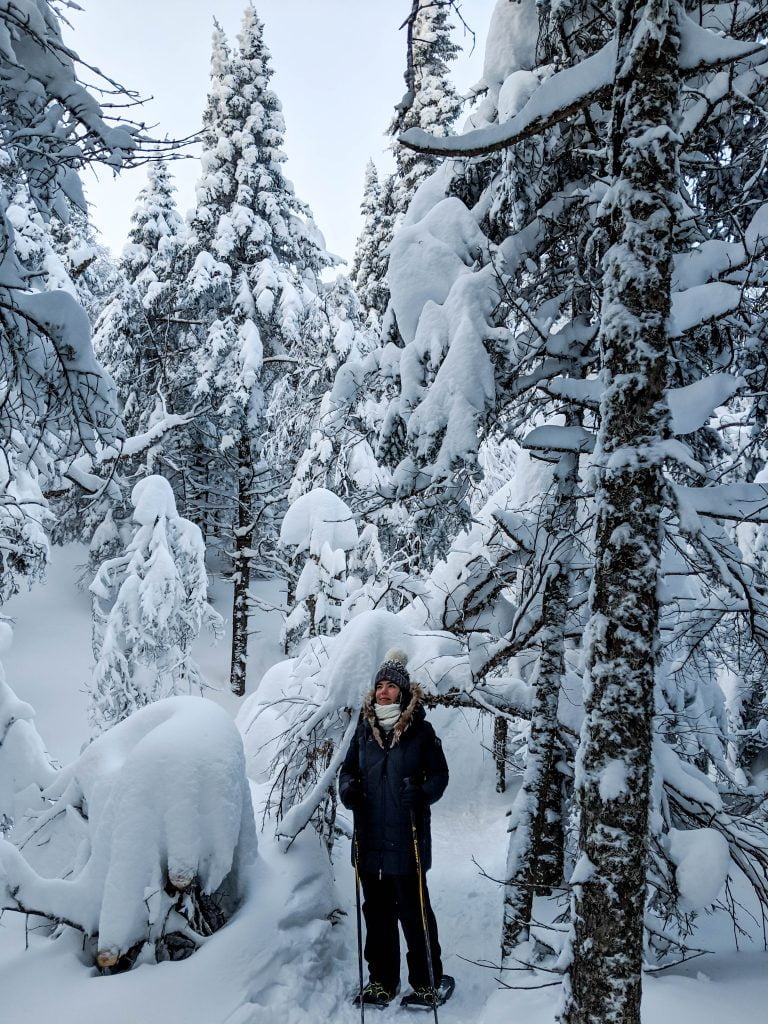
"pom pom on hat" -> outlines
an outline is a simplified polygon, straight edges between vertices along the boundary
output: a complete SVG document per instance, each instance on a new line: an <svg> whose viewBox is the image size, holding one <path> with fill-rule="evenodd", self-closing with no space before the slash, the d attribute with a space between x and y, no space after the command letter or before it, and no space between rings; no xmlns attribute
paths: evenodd
<svg viewBox="0 0 768 1024"><path fill-rule="evenodd" d="M384 663L391 662L399 663L404 669L407 664L409 655L403 650L399 648L392 648L384 655Z"/></svg>

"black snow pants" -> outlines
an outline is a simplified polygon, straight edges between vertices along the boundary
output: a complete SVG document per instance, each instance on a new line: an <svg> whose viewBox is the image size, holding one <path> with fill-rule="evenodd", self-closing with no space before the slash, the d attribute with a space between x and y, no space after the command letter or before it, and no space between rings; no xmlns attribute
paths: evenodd
<svg viewBox="0 0 768 1024"><path fill-rule="evenodd" d="M416 874L401 875L362 873L361 880L364 898L363 911L366 923L365 959L368 965L370 982L379 982L390 994L396 992L400 978L400 948L398 926L399 921L407 946L408 979L413 988L429 988L429 975L426 946L420 904L418 878ZM435 917L431 907L425 879L423 887L435 984L439 984L443 971Z"/></svg>

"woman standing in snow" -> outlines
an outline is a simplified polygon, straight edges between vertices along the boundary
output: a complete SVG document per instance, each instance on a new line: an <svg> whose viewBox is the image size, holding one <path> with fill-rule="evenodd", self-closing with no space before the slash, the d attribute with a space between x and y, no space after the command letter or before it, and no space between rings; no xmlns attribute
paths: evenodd
<svg viewBox="0 0 768 1024"><path fill-rule="evenodd" d="M430 805L442 796L448 781L448 769L439 739L426 719L420 687L411 681L406 668L407 655L396 649L388 652L374 679L374 687L363 702L358 727L346 755L340 774L339 792L342 803L354 812L355 832L353 855L357 860L364 898L363 911L366 923L365 957L369 971L369 981L362 993L363 1002L384 1007L398 993L400 976L399 921L408 947L407 962L412 993L403 1000L404 1005L431 1006L433 999L428 957L431 952L432 971L438 1004L452 992L453 980L443 976L436 921L430 905L424 874L431 864ZM429 952L425 943L424 910L429 932ZM416 860L414 825L418 839L419 865Z"/></svg>

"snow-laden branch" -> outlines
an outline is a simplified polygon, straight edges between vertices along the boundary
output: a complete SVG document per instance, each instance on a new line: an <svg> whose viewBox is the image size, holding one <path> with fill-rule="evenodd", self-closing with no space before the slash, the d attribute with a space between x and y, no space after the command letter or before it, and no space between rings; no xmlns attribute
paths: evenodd
<svg viewBox="0 0 768 1024"><path fill-rule="evenodd" d="M460 136L437 138L422 129L411 129L399 137L399 142L406 147L431 155L464 157L484 155L499 151L544 131L574 114L595 100L603 93L608 94L616 58L616 45L612 40L596 53L579 64L554 75L544 81L519 113L504 123L477 129Z"/></svg>
<svg viewBox="0 0 768 1024"><path fill-rule="evenodd" d="M98 476L94 471L110 465L118 460L136 457L160 442L166 434L190 422L194 414L168 414L142 433L129 437L119 446L110 445L103 447L93 455L85 454L74 460L63 475L88 493L97 494L105 490L112 496L120 497L121 491L115 482Z"/></svg>
<svg viewBox="0 0 768 1024"><path fill-rule="evenodd" d="M616 42L611 40L592 56L545 79L518 114L506 121L471 131L459 136L439 138L421 129L413 128L402 134L398 141L408 148L430 155L464 157L487 155L507 148L545 131L587 107L602 96L607 97L614 75L616 59ZM744 42L721 37L684 16L681 27L680 68L691 76L766 53L765 46L758 42Z"/></svg>
<svg viewBox="0 0 768 1024"><path fill-rule="evenodd" d="M357 726L357 718L350 715L349 724L327 767L305 799L291 808L283 817L277 830L277 836L293 841L308 824L328 794L334 783L349 744Z"/></svg>
<svg viewBox="0 0 768 1024"><path fill-rule="evenodd" d="M735 483L698 487L672 485L682 517L689 510L699 515L741 522L751 522L768 523L768 485L758 484Z"/></svg>

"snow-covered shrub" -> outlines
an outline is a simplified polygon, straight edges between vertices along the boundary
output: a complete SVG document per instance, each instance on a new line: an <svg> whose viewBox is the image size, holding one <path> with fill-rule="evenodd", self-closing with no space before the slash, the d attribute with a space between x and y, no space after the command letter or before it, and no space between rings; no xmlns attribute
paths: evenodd
<svg viewBox="0 0 768 1024"><path fill-rule="evenodd" d="M3 667L0 663L0 834L6 835L12 830L17 819L28 810L41 808L43 804L42 792L54 778L55 771L33 722L35 712L30 705L20 700L6 682ZM6 649L11 639L11 628L7 622L0 620L0 652Z"/></svg>
<svg viewBox="0 0 768 1024"><path fill-rule="evenodd" d="M104 561L91 585L94 613L94 646L98 656L91 685L94 725L98 731L124 719L131 711L150 702L201 685L203 680L191 654L191 646L206 622L218 633L221 618L206 604L207 582L204 545L199 527L178 515L169 481L156 475L140 480L132 490L133 518L138 528L122 554ZM103 607L116 593L113 604L105 611Z"/></svg>
<svg viewBox="0 0 768 1024"><path fill-rule="evenodd" d="M48 807L29 822L29 828L12 843L0 841L0 907L41 916L53 923L82 931L87 949L102 969L126 969L136 962L184 958L226 921L247 892L250 867L258 849L241 737L225 711L201 697L174 697L146 706L93 741L73 763L60 771L45 793ZM29 861L44 841L51 840L45 875ZM27 853L26 839L37 837Z"/></svg>
<svg viewBox="0 0 768 1024"><path fill-rule="evenodd" d="M341 625L342 604L348 595L347 574L347 555L357 546L359 538L355 518L346 503L325 488L317 488L293 501L283 520L280 535L280 544L293 550L293 558L306 557L293 594L293 606L284 624L283 639L286 649L291 649L300 640L308 636L337 632Z"/></svg>
<svg viewBox="0 0 768 1024"><path fill-rule="evenodd" d="M51 518L40 485L38 469L35 465L26 465L14 455L12 448L3 448L4 457L0 461L0 604L19 591L22 579L30 584L43 576L47 562L49 546L44 526Z"/></svg>

